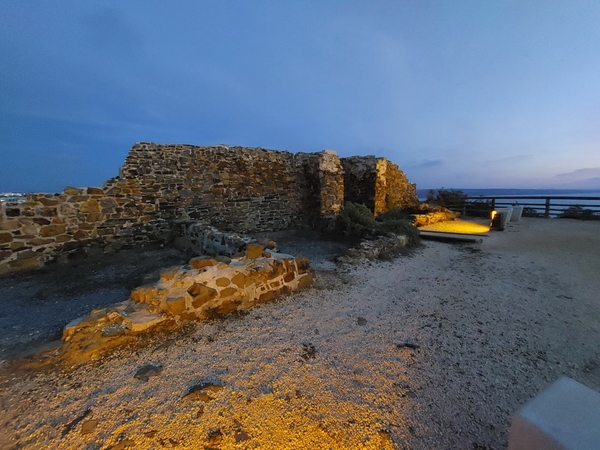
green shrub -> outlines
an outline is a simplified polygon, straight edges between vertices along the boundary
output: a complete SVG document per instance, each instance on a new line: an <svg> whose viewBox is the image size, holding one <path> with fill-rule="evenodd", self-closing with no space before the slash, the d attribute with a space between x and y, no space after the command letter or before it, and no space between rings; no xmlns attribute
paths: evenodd
<svg viewBox="0 0 600 450"><path fill-rule="evenodd" d="M523 209L522 216L525 217L532 217L539 218L544 217L544 214L538 212L535 208L530 207L526 207Z"/></svg>
<svg viewBox="0 0 600 450"><path fill-rule="evenodd" d="M394 220L410 220L410 215L415 213L409 209L393 209L378 215L377 220L381 222L385 221Z"/></svg>
<svg viewBox="0 0 600 450"><path fill-rule="evenodd" d="M379 224L379 228L384 231L406 236L408 240L408 245L412 247L420 245L421 241L419 231L410 221L406 220L385 220Z"/></svg>
<svg viewBox="0 0 600 450"><path fill-rule="evenodd" d="M447 208L460 208L464 205L468 198L468 195L463 192L459 190L451 189L447 190L447 189L442 188L437 190L437 195L434 190L430 190L427 197L427 201L436 203Z"/></svg>
<svg viewBox="0 0 600 450"><path fill-rule="evenodd" d="M484 217L489 218L491 213L493 209L491 200L478 199L465 203L465 214L472 217Z"/></svg>
<svg viewBox="0 0 600 450"><path fill-rule="evenodd" d="M353 237L363 237L365 236L377 228L377 224L373 216L373 213L363 204L347 202L342 210L336 219L335 227L336 231L346 236Z"/></svg>
<svg viewBox="0 0 600 450"><path fill-rule="evenodd" d="M582 220L600 220L600 216L595 215L594 211L589 209L584 209L579 205L575 205L563 210L563 212L557 217L562 218L570 218Z"/></svg>
<svg viewBox="0 0 600 450"><path fill-rule="evenodd" d="M409 246L415 246L420 243L420 239L418 229L412 225L411 221L407 219L409 215L407 211L395 210L379 215L377 222L372 213L365 205L347 202L337 218L335 227L336 231L348 237L362 237L393 233L407 235Z"/></svg>

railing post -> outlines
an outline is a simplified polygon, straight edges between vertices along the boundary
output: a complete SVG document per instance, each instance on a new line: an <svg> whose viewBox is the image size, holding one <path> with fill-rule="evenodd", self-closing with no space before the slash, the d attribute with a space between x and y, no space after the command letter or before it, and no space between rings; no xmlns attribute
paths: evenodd
<svg viewBox="0 0 600 450"><path fill-rule="evenodd" d="M546 198L545 207L545 217L548 218L550 217L550 198L548 197Z"/></svg>
<svg viewBox="0 0 600 450"><path fill-rule="evenodd" d="M492 212L494 209L495 211L495 203L496 199L494 198L492 198L491 203Z"/></svg>

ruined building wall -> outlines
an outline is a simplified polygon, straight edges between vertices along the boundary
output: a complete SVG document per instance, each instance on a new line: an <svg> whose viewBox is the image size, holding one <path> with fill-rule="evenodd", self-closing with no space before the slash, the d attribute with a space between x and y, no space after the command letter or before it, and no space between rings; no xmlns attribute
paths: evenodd
<svg viewBox="0 0 600 450"><path fill-rule="evenodd" d="M392 209L412 207L418 203L418 196L416 192L416 185L410 182L406 176L397 165L384 158L380 158L377 163L376 174L374 204L374 213L378 214Z"/></svg>
<svg viewBox="0 0 600 450"><path fill-rule="evenodd" d="M344 172L344 201L363 204L373 211L375 206L375 192L377 168L377 159L373 156L367 156L363 157L357 156L341 158L341 162Z"/></svg>
<svg viewBox="0 0 600 450"><path fill-rule="evenodd" d="M384 158L377 158L373 156L341 158L341 163L344 170L345 201L364 204L375 214L398 208L406 208L414 205L419 201L416 192L416 185L409 182L405 174L399 169L397 165Z"/></svg>
<svg viewBox="0 0 600 450"><path fill-rule="evenodd" d="M130 151L119 177L108 180L103 188L67 188L61 194L30 194L24 203L0 205L0 273L38 267L51 261L64 260L79 253L102 252L137 246L144 242L169 240L173 219L193 218L225 230L234 230L240 232L276 230L303 224L315 224L322 218L339 212L343 197L343 178L339 159L334 152L292 154L285 152L224 146L204 147L185 145L162 145L138 142Z"/></svg>
<svg viewBox="0 0 600 450"><path fill-rule="evenodd" d="M113 180L107 188L66 188L64 192L59 194L29 194L24 203L10 204L0 204L0 274L14 270L36 268L52 261L64 261L70 256L130 248L168 234L170 226L167 222L156 218L156 205L139 203L141 188L135 180Z"/></svg>
<svg viewBox="0 0 600 450"><path fill-rule="evenodd" d="M0 203L0 274L14 270L35 268L50 262L65 260L79 254L86 255L134 247L149 241L171 240L175 219L194 219L226 231L246 232L279 230L293 226L322 224L338 214L345 201L364 203L376 214L391 208L409 206L417 201L415 185L410 184L398 167L385 159L372 156L340 158L332 151L317 153L298 153L226 146L161 145L152 143L137 143L130 151L118 177L108 180L102 188L66 188L61 194L30 194L24 203Z"/></svg>
<svg viewBox="0 0 600 450"><path fill-rule="evenodd" d="M303 164L310 159L318 160L318 154L294 154L286 152L223 146L201 147L182 145L162 145L142 143L132 147L122 170L122 177L126 179L137 179L144 187L141 202L156 204L158 217L169 220L183 216L208 221L217 228L244 232L282 229L302 221L310 201L309 192L317 188L304 174Z"/></svg>
<svg viewBox="0 0 600 450"><path fill-rule="evenodd" d="M340 160L335 151L329 150L325 150L320 154L321 156L318 161L319 166L316 172L319 177L319 187L317 191L319 195L318 203L320 207L319 211L320 219L330 219L338 215L343 207L344 199L344 192L345 188L344 183L343 169Z"/></svg>

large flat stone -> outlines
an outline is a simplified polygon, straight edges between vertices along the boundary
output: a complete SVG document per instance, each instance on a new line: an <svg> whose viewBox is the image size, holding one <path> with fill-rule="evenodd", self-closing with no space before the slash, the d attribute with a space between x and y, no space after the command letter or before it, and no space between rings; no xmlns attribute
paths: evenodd
<svg viewBox="0 0 600 450"><path fill-rule="evenodd" d="M152 313L146 309L142 309L131 314L125 318L124 323L127 327L127 328L133 332L141 332L153 327L168 319L160 313Z"/></svg>

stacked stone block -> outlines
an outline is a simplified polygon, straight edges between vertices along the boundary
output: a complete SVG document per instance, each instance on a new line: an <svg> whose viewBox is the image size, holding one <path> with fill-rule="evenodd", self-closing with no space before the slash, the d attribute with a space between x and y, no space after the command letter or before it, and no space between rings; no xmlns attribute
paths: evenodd
<svg viewBox="0 0 600 450"><path fill-rule="evenodd" d="M82 348L101 348L105 346L102 342L123 336L145 332L162 324L171 327L188 320L209 320L249 308L257 304L266 302L288 293L311 286L314 281L308 260L265 250L259 244L249 244L244 256L225 262L206 256L192 258L187 265L168 268L163 270L158 281L133 290L129 300L90 313L67 324L63 332L63 342L74 342Z"/></svg>
<svg viewBox="0 0 600 450"><path fill-rule="evenodd" d="M153 285L140 287L132 292L131 299L138 303L147 304L150 312L163 313L186 320L200 319L204 320L228 314L232 312L247 309L258 303L262 303L273 299L282 294L288 293L311 285L313 281L312 273L308 269L308 264L289 255L274 253L262 253L262 247L257 255L250 254L254 248L250 247L249 256L232 260L228 264L206 257L198 257L191 260L188 268L163 271L160 281Z"/></svg>
<svg viewBox="0 0 600 450"><path fill-rule="evenodd" d="M344 195L344 183L343 170L340 159L334 151L330 150L325 150L320 154L318 171L319 177L320 209L320 214L322 218L333 218L338 215L343 207Z"/></svg>
<svg viewBox="0 0 600 450"><path fill-rule="evenodd" d="M217 256L222 255L232 257L244 252L248 245L255 242L257 240L248 236L231 233L223 232L209 225L189 220L178 222L176 230L175 245L189 254Z"/></svg>

